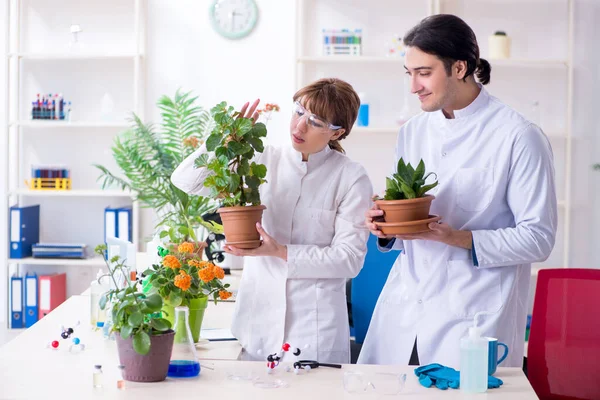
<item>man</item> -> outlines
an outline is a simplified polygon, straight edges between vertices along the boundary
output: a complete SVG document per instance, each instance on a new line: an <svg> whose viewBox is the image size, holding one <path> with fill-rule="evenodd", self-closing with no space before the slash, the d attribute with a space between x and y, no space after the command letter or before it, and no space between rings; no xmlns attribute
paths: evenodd
<svg viewBox="0 0 600 400"><path fill-rule="evenodd" d="M557 222L557 207L551 146L541 129L489 94L482 86L490 81L491 64L479 57L479 50L473 30L457 16L437 15L424 19L406 35L405 69L411 80L411 92L418 95L423 112L410 120L401 128L397 141L396 160L401 157L415 167L422 158L428 172L436 172L439 184L431 193L436 197L432 204L431 214L443 216L441 223L430 224L430 232L386 238L372 222L384 214L376 206L366 212L366 221L372 233L379 237L381 251L402 250L379 297L358 363L397 364L428 364L434 362L457 368L460 363L460 339L476 321L485 336L496 337L508 345L510 352L503 366L520 367L522 363L531 263L546 260L554 246Z"/></svg>

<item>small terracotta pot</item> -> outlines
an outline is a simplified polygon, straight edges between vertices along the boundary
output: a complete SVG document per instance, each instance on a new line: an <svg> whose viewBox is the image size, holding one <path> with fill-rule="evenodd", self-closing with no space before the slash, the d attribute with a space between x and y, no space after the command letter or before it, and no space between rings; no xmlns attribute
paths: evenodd
<svg viewBox="0 0 600 400"><path fill-rule="evenodd" d="M429 219L429 212L431 204L435 197L431 195L427 195L423 197L414 199L392 200L376 200L375 203L380 209L384 211L384 219L386 223L396 223L414 221Z"/></svg>
<svg viewBox="0 0 600 400"><path fill-rule="evenodd" d="M119 333L115 334L120 362L124 367L123 376L125 380L137 382L156 382L165 380L167 375L174 342L175 332L172 330L162 334L150 335L151 344L149 353L145 355L138 354L133 348L132 337L125 339L121 338Z"/></svg>
<svg viewBox="0 0 600 400"><path fill-rule="evenodd" d="M217 211L220 215L222 220L224 230L224 234L226 238L226 244L245 249L251 249L259 247L261 244L260 235L256 229L256 223L261 222L263 212L266 208L263 204L256 206L246 206L224 207L218 209Z"/></svg>

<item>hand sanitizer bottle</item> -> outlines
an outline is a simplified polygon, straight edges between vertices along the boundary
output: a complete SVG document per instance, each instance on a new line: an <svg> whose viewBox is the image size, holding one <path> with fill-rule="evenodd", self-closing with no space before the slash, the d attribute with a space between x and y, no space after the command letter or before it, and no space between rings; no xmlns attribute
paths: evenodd
<svg viewBox="0 0 600 400"><path fill-rule="evenodd" d="M476 327L471 327L467 336L461 339L460 346L460 389L465 392L476 393L481 393L487 391L488 375L488 343L486 339L482 337L480 330Z"/></svg>

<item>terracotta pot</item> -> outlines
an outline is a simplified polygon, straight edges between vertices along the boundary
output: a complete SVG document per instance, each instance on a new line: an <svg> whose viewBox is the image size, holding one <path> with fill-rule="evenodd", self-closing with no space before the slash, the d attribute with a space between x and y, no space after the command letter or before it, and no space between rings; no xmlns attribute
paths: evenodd
<svg viewBox="0 0 600 400"><path fill-rule="evenodd" d="M175 332L171 330L165 333L150 336L151 343L150 350L147 355L140 355L133 349L132 337L125 339L121 338L119 333L115 334L120 362L124 367L123 376L125 380L137 382L156 382L165 380L167 375L173 347Z"/></svg>
<svg viewBox="0 0 600 400"><path fill-rule="evenodd" d="M207 296L200 298L192 299L181 304L189 307L189 314L188 321L193 338L194 343L198 343L204 314L208 304L208 297ZM162 309L166 311L162 317L170 321L173 328L175 321L175 312L174 308L164 302Z"/></svg>
<svg viewBox="0 0 600 400"><path fill-rule="evenodd" d="M399 235L420 233L430 231L429 224L433 222L438 222L442 218L438 216L434 216L430 215L428 219L396 223L390 223L384 222L374 221L375 225L381 230L383 234L388 235Z"/></svg>
<svg viewBox="0 0 600 400"><path fill-rule="evenodd" d="M384 219L385 223L399 223L404 222L424 220L429 218L429 212L431 204L435 197L431 195L427 195L421 198L398 200L376 200L375 203L380 209L384 211Z"/></svg>
<svg viewBox="0 0 600 400"><path fill-rule="evenodd" d="M266 208L263 204L256 206L247 206L225 207L219 208L217 211L221 216L222 221L227 244L244 249L251 249L259 247L261 244L260 236L256 228L256 223L261 221L263 212Z"/></svg>

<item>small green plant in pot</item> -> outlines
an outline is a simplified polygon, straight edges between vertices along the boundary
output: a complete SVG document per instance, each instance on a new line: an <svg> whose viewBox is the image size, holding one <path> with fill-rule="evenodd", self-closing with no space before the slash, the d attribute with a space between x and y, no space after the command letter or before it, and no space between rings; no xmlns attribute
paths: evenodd
<svg viewBox="0 0 600 400"><path fill-rule="evenodd" d="M426 226L431 222L439 221L440 217L429 215L431 203L435 197L426 193L438 185L437 180L426 185L426 181L429 176L437 174L431 172L426 174L425 163L421 160L415 169L410 163L405 163L402 157L398 162L396 172L390 177L386 178L386 191L383 199L378 197L374 199L379 208L384 211L384 222L375 222L380 228L384 234L403 234L423 232L430 229Z"/></svg>
<svg viewBox="0 0 600 400"><path fill-rule="evenodd" d="M196 166L208 169L211 173L204 182L204 186L210 189L210 196L221 203L222 207L217 210L221 216L224 233L228 244L241 248L248 249L260 247L260 236L256 229L256 223L261 221L263 212L266 208L261 202L259 190L260 185L266 182L267 169L265 165L252 161L257 153L262 153L264 149L262 138L266 137L267 132L266 127L263 123L254 123L253 119L240 117L233 107L227 105L224 101L210 110L216 124L206 142L207 154L203 154L194 161Z"/></svg>
<svg viewBox="0 0 600 400"><path fill-rule="evenodd" d="M158 317L163 305L162 298L157 294L146 295L137 291L135 282L128 281L127 268L119 256L114 256L109 260L105 261L109 272L106 276L110 276L113 288L101 296L99 305L101 309L110 308L112 320L112 331L116 333L117 348L121 365L125 367L123 371L123 379L139 382L154 382L164 380L167 375L174 339L174 332L171 328L171 323L165 319ZM95 248L95 253L103 258L106 250L106 245L100 245Z"/></svg>

